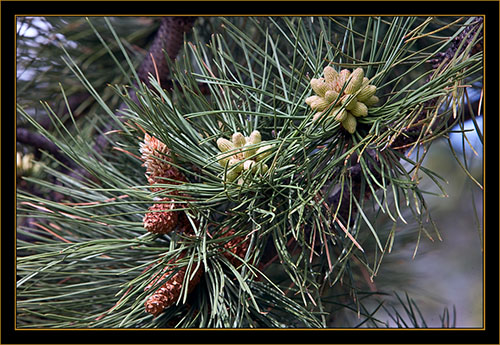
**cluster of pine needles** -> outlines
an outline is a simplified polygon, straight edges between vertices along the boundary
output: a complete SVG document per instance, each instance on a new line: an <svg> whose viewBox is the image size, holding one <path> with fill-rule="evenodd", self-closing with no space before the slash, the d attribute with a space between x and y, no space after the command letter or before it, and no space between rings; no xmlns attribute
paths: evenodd
<svg viewBox="0 0 500 345"><path fill-rule="evenodd" d="M175 327L246 328L305 327L387 327L389 320L380 320L377 313L384 310L396 327L427 327L414 300L370 289L383 262L400 241L412 241L415 256L422 238L440 239L418 181L428 176L445 196L444 179L421 165L433 140L443 139L464 116L468 87L482 78L482 52L471 54L477 36L436 69L428 68L428 61L448 48L454 38L474 22L473 18L455 18L444 25L439 18L401 17L327 17L233 18L202 18L189 34L177 59L168 61L174 83L170 90L163 89L155 75L150 75L150 89L138 79L131 48L110 19L86 19L88 27L115 65L120 82L109 81L105 99L87 76L87 68L63 45L62 59L69 73L76 77L95 104L95 118L90 125L67 109L66 123L45 100L40 103L55 130L49 131L38 123L24 105L18 105L19 117L51 141L85 173L64 164L47 151L42 162L45 176L24 176L24 181L61 196L56 200L18 189L17 268L17 326L23 328L142 328ZM358 117L356 130L349 134L337 121L313 121L314 112L305 101L313 94L310 81L321 76L326 65L337 70L363 68L365 77L376 87L379 102L369 108L368 116ZM255 149L268 144L269 154L261 160L268 168L264 173L246 174L244 183L224 179L228 166L219 164L218 140L240 132L246 137L258 130L263 140ZM96 153L89 137L89 128L98 136L101 123L112 123L114 130L105 133L110 149ZM453 327L453 318L446 308L442 317L443 327ZM59 89L63 104L68 105L68 86L61 82ZM406 314L383 302L391 299L402 307ZM156 140L145 157L145 146ZM342 312L350 322L340 324ZM387 219L383 225L376 222L382 215Z"/></svg>

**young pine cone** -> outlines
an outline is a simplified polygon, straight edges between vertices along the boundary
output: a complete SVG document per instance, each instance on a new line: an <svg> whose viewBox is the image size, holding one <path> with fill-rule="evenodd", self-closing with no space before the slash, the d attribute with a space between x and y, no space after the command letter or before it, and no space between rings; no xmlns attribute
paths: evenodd
<svg viewBox="0 0 500 345"><path fill-rule="evenodd" d="M141 158L144 162L143 166L146 166L146 176L150 185L154 185L158 183L176 183L170 180L176 180L180 182L184 182L187 180L182 173L176 168L170 164L172 161L170 151L165 144L156 138L149 135L150 134L145 133L144 142L140 143L140 148ZM151 190L154 192L162 190L162 188L155 187Z"/></svg>
<svg viewBox="0 0 500 345"><path fill-rule="evenodd" d="M246 171L251 171L252 174L264 175L268 170L268 165L262 162L265 158L271 154L272 149L272 145L265 145L258 147L254 146L261 143L261 135L259 131L253 131L248 138L239 132L235 132L232 136L231 140L224 138L217 139L217 146L221 152L218 156L218 163L228 170L223 178L225 182L232 182L239 177ZM244 180L240 178L237 183L242 184Z"/></svg>
<svg viewBox="0 0 500 345"><path fill-rule="evenodd" d="M166 234L172 231L177 225L180 211L174 211L177 207L175 203L171 202L172 200L168 198L164 198L160 200L168 203L159 203L155 204L149 208L143 219L143 225L146 230L155 234Z"/></svg>
<svg viewBox="0 0 500 345"><path fill-rule="evenodd" d="M357 68L351 72L345 68L339 72L328 65L324 70L324 77L311 79L310 84L315 94L307 98L305 101L316 113L313 117L313 122L324 117L333 117L335 121L340 122L347 131L352 134L356 131L357 118L367 117L369 112L368 108L374 106L380 99L375 95L377 87L369 84L369 79L364 76L364 72L362 68Z"/></svg>
<svg viewBox="0 0 500 345"><path fill-rule="evenodd" d="M185 276L188 267L184 266L168 280L152 295L148 299L145 303L145 310L155 317L162 313L167 308L176 302L180 297ZM199 267L190 281L189 281L187 293L191 293L199 282L204 271ZM172 273L171 269L162 275L161 280L165 279ZM156 279L146 287L145 290L149 289L156 283Z"/></svg>

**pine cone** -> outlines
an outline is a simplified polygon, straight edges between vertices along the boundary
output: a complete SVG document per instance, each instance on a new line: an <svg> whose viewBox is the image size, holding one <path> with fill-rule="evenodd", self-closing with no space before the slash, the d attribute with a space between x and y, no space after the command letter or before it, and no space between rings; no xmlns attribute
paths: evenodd
<svg viewBox="0 0 500 345"><path fill-rule="evenodd" d="M145 303L145 310L155 317L162 313L167 308L177 301L181 293L184 279L187 269L186 265L176 273L167 281L151 296L148 299ZM194 276L189 283L187 293L191 293L200 281L203 271L200 266L197 270ZM169 270L161 276L160 280L164 280L171 274L173 270ZM156 283L157 279L156 279L146 287L145 290L149 289Z"/></svg>
<svg viewBox="0 0 500 345"><path fill-rule="evenodd" d="M166 234L170 232L177 226L179 217L178 213L179 211L172 211L176 209L176 204L172 202L168 203L161 203L155 204L148 208L149 212L144 215L143 221L143 225L146 230L153 233L158 234ZM173 199L165 198L161 200L166 202L171 201Z"/></svg>
<svg viewBox="0 0 500 345"><path fill-rule="evenodd" d="M224 138L217 138L217 146L221 152L218 156L218 163L225 168L227 168L223 178L225 182L232 182L246 171L250 170L252 174L264 175L268 170L268 166L261 161L271 154L273 145L267 145L256 148L255 144L262 144L260 131L253 131L249 137L245 137L242 133L236 132L232 135L231 140ZM240 178L237 183L242 184L244 180Z"/></svg>
<svg viewBox="0 0 500 345"><path fill-rule="evenodd" d="M165 144L156 138L145 133L144 140L140 145L141 158L144 162L143 166L146 166L146 176L150 185L161 183L177 184L181 182L187 182L185 176L176 168L168 162L172 162L171 153ZM156 204L149 208L149 212L144 217L143 221L145 229L152 233L165 234L173 230L178 224L182 232L192 232L191 226L188 221L183 211L173 211L176 207L175 203L171 202L172 203ZM158 192L165 188L153 187L151 191ZM172 201L172 199L165 198L161 201ZM176 191L169 193L173 195L179 195ZM177 208L184 208L180 204ZM175 180L180 182L174 182Z"/></svg>
<svg viewBox="0 0 500 345"><path fill-rule="evenodd" d="M183 174L176 168L168 163L172 162L171 153L165 144L156 138L145 133L144 142L140 144L141 158L144 162L143 166L146 166L146 176L150 185L154 185L158 183L168 183L177 184L174 182L165 179L176 180L180 182L185 182L187 181ZM151 190L154 192L162 190L164 188L156 188L156 187Z"/></svg>
<svg viewBox="0 0 500 345"><path fill-rule="evenodd" d="M351 72L346 69L336 72L330 65L324 68L324 77L311 79L310 84L315 94L307 98L305 102L316 112L313 116L313 122L326 116L331 116L345 128L349 133L353 134L356 130L357 122L357 118L368 116L369 112L368 108L373 106L380 101L375 94L377 87L369 84L369 79L364 76L364 72L362 68L357 68Z"/></svg>

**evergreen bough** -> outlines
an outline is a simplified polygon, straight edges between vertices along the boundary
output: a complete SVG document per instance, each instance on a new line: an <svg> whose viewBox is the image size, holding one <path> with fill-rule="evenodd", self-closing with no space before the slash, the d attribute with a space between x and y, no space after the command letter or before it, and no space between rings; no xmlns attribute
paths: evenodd
<svg viewBox="0 0 500 345"><path fill-rule="evenodd" d="M26 105L17 105L21 120L55 144L69 161L62 162L49 151L40 161L46 175L23 179L47 193L43 197L29 190L18 189L17 326L23 328L146 328L169 327L253 328L296 327L386 327L375 312L384 309L399 327L408 326L396 310L383 306L384 293L367 289L386 256L399 241L394 227L407 223L407 237L415 241L415 254L422 236L439 238L418 182L423 174L429 176L444 193L439 177L421 164L430 145L466 119L467 115L467 86L482 81L482 22L477 18L450 19L447 26L437 19L418 17L276 17L218 18L198 18L191 31L178 29L186 39L176 60L165 51L162 63L171 75L169 80L150 69L147 81L138 75L133 49L115 28L120 18L88 19L80 24L90 28L86 40L93 34L121 73L119 83L109 79L105 99L89 80L88 69L64 44L60 47L68 74L73 74L94 99L93 119L76 119L68 100L69 86L62 82L59 89L70 120L66 121L44 100L42 109L51 120L51 131L32 118ZM409 327L427 327L413 299L396 296L414 323ZM327 82L333 74L345 77L333 94L317 84L323 74ZM358 315L347 324L339 324L341 313ZM366 308L364 301L380 301L373 311ZM442 327L450 326L449 311L445 310ZM104 137L107 149L97 150L95 144ZM366 107L348 103L357 97L358 103L372 99ZM313 104L317 96L329 100L323 105ZM224 152L238 158L231 162L220 155ZM318 110L335 115L315 117ZM101 123L113 129L103 134ZM375 222L382 217L387 219L382 227ZM160 64L146 55L147 63Z"/></svg>

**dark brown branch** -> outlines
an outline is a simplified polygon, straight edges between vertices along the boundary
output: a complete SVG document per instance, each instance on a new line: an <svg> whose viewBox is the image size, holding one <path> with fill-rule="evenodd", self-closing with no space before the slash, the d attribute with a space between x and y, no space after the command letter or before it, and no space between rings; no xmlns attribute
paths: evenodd
<svg viewBox="0 0 500 345"><path fill-rule="evenodd" d="M167 87L170 83L170 71L164 53L165 51L171 60L176 58L183 43L184 39L184 33L191 29L196 17L163 17L157 33L141 65L138 70L138 78L149 87L151 87L148 76L150 74L154 75L158 74L162 87ZM102 133L98 137L94 146L94 150L99 153L103 152L108 142ZM135 92L132 87L129 92L130 97L138 103ZM105 133L113 129L113 125L111 124L103 131ZM123 103L120 109L124 107ZM122 118L120 114L117 115Z"/></svg>
<svg viewBox="0 0 500 345"><path fill-rule="evenodd" d="M141 65L138 70L138 78L150 88L149 78L149 74L159 77L160 83L163 87L168 89L171 84L170 79L170 71L164 53L165 51L169 58L173 60L177 57L184 40L184 34L189 31L192 27L196 17L163 17L160 26L154 39ZM102 134L97 135L93 149L98 154L104 152L108 145L108 141L104 133L108 132L114 129L114 125L110 122L104 129ZM80 175L88 177L88 173L82 169L80 169L71 175L76 178ZM131 99L138 103L134 88L130 88L129 95ZM123 121L123 117L118 110L117 117ZM126 106L122 104L119 109L121 110Z"/></svg>
<svg viewBox="0 0 500 345"><path fill-rule="evenodd" d="M54 143L41 134L33 132L25 128L16 128L16 141L23 144L35 147L35 148L47 151L63 163L67 165L72 166L73 162L67 158L67 156L63 153L60 150Z"/></svg>
<svg viewBox="0 0 500 345"><path fill-rule="evenodd" d="M147 55L146 55L142 64L138 70L139 79L149 87L151 87L148 76L150 73L154 76L158 73L160 84L163 88L168 88L170 72L167 61L164 54L166 53L170 60L174 60L177 56L184 42L184 34L189 31L192 27L196 17L162 17L160 26L153 42L150 47Z"/></svg>
<svg viewBox="0 0 500 345"><path fill-rule="evenodd" d="M438 68L442 62L446 59L451 60L455 55L460 54L467 48L472 41L477 32L481 27L483 23L483 17L477 17L475 21L464 29L462 33L453 39L449 48L443 53L437 53L435 58L430 60L431 65L433 69ZM478 35L477 39L477 43L473 46L469 55L473 55L483 50L483 30L482 28Z"/></svg>

